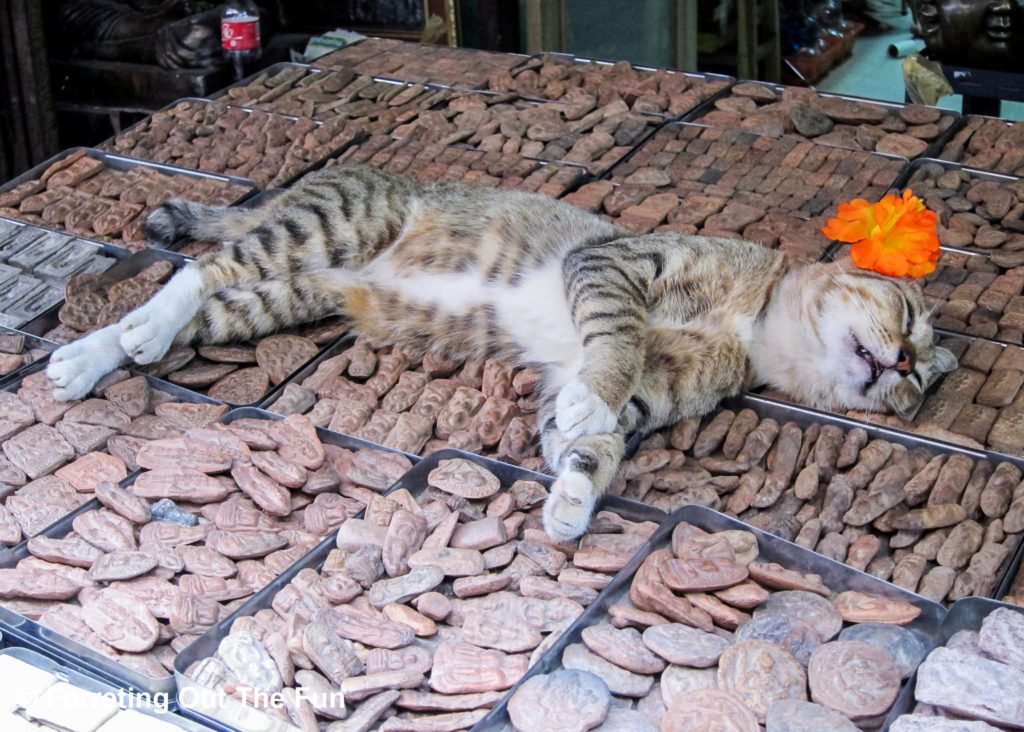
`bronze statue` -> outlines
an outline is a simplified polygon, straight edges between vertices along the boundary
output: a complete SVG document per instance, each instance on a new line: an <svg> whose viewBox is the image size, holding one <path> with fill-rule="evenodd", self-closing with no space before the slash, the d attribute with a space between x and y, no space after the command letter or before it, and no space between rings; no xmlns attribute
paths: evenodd
<svg viewBox="0 0 1024 732"><path fill-rule="evenodd" d="M927 55L947 66L1013 72L1024 72L1024 54L1020 51L1024 38L1024 14L1017 0L910 0L919 36L925 42Z"/></svg>

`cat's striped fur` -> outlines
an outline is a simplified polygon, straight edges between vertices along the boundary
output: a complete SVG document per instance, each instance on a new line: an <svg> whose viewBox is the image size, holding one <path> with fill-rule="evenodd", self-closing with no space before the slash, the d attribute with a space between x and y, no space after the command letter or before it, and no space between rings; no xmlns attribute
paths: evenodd
<svg viewBox="0 0 1024 732"><path fill-rule="evenodd" d="M337 166L310 177L255 211L218 209L179 200L166 203L149 217L148 234L160 244L184 238L223 241L223 247L185 268L147 304L113 325L55 352L48 370L60 399L82 397L101 376L130 357L141 364L159 360L175 341L213 343L255 337L299 322L341 312L351 318L355 329L382 343L397 343L412 352L434 351L455 359L497 357L537 367L543 375L538 419L545 456L558 477L545 510L545 527L554 539L582 534L596 500L612 479L624 452L624 434L652 429L711 410L720 399L756 384L772 384L815 406L878 409L911 407L935 375L956 365L950 352L935 347L923 302L914 289L898 281L836 265L801 264L753 243L664 233L637 236L581 209L540 195L448 184L420 183L362 166Z"/></svg>

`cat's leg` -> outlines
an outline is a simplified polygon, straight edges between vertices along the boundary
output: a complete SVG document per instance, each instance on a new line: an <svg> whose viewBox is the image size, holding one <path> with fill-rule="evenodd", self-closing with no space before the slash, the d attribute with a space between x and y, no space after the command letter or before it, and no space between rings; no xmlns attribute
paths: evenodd
<svg viewBox="0 0 1024 732"><path fill-rule="evenodd" d="M226 245L223 249L207 254L183 268L145 304L125 316L120 322L121 332L120 344L126 354L138 364L152 363L163 357L178 335L200 312L210 297L229 288L253 288L254 292L261 284L293 274L292 268L287 264L273 266L267 261L271 256L255 236L249 235L238 243Z"/></svg>
<svg viewBox="0 0 1024 732"><path fill-rule="evenodd" d="M624 435L636 431L646 432L673 424L682 418L708 413L724 398L738 393L742 387L746 369L746 352L740 340L726 328L703 329L652 329L647 331L643 345L638 349L643 355L635 392L630 395L614 431L568 438L557 429L543 429L545 422L540 419L544 405L538 409L538 424L542 425L542 444L545 456L557 477L544 508L544 529L552 538L562 540L577 537L585 531L596 504L618 471L624 452Z"/></svg>
<svg viewBox="0 0 1024 732"><path fill-rule="evenodd" d="M659 261L614 242L605 246L583 247L567 255L563 263L563 280L572 318L582 340L582 364L576 377L560 388L556 400L556 425L569 440L582 435L609 433L615 430L620 416L636 386L643 366L643 347L647 313L646 296L660 266Z"/></svg>
<svg viewBox="0 0 1024 732"><path fill-rule="evenodd" d="M538 404L537 417L543 454L552 472L557 476L543 510L543 523L546 533L552 538L559 541L576 538L586 530L597 502L615 475L624 453L624 439L621 431L581 436L571 439L566 438L555 424L556 399L543 397Z"/></svg>
<svg viewBox="0 0 1024 732"><path fill-rule="evenodd" d="M98 380L127 361L127 357L120 345L120 328L118 324L112 324L96 331L58 349L51 356L46 371L48 377L53 381L55 386L53 394L56 399L62 401L81 399L89 393Z"/></svg>
<svg viewBox="0 0 1024 732"><path fill-rule="evenodd" d="M326 272L322 273L299 273L290 277L268 279L241 287L225 287L204 300L193 317L172 335L172 342L180 344L194 342L209 344L249 339L277 331L296 324L334 315L339 312L340 301L337 297L341 283L347 279L345 273ZM83 398L100 378L129 360L123 346L122 320L56 350L50 359L47 374L55 383L54 397L60 400Z"/></svg>
<svg viewBox="0 0 1024 732"><path fill-rule="evenodd" d="M213 344L248 340L296 325L343 313L342 289L354 278L344 272L318 272L314 273L298 273L287 277L273 278L242 287L230 287L220 290L207 299L197 314L183 327L174 340L175 344Z"/></svg>
<svg viewBox="0 0 1024 732"><path fill-rule="evenodd" d="M577 538L585 532L598 500L604 493L618 469L624 453L624 439L621 432L606 433L580 436L564 444L557 478L553 484L543 509L543 525L548 536L557 541L565 541Z"/></svg>
<svg viewBox="0 0 1024 732"><path fill-rule="evenodd" d="M393 242L402 229L417 187L413 184L365 166L337 166L311 176L264 206L246 213L175 200L168 201L149 216L151 234L164 238L184 235L225 241L222 250L206 255L180 272L146 304L122 320L121 347L137 363L152 363L163 356L179 332L196 316L206 299L224 288L244 285L299 272L356 270Z"/></svg>

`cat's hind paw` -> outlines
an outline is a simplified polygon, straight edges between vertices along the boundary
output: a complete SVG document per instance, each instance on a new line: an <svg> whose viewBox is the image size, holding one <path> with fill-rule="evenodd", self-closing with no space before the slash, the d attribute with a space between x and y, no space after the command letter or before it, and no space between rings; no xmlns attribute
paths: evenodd
<svg viewBox="0 0 1024 732"><path fill-rule="evenodd" d="M586 532L595 506L594 486L589 478L577 471L565 471L554 483L543 508L542 518L545 531L550 538L557 542L569 541L577 538Z"/></svg>
<svg viewBox="0 0 1024 732"><path fill-rule="evenodd" d="M60 401L70 401L84 398L102 377L120 366L124 356L118 343L119 331L117 325L112 325L97 331L79 340L61 347L52 354L45 373L54 384L53 397Z"/></svg>
<svg viewBox="0 0 1024 732"><path fill-rule="evenodd" d="M601 397L580 380L574 379L564 386L556 396L555 411L556 426L567 439L572 440L579 436L612 432L616 429L618 417Z"/></svg>

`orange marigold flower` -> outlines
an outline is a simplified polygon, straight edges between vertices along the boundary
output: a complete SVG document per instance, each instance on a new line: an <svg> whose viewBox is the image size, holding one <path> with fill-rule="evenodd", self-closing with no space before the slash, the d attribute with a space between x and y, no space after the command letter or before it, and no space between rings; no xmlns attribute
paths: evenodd
<svg viewBox="0 0 1024 732"><path fill-rule="evenodd" d="M922 201L909 188L899 197L891 193L874 205L861 198L839 205L837 215L821 229L831 239L852 244L851 257L858 267L873 270L885 275L919 277L934 271L939 252L936 214L925 207Z"/></svg>

